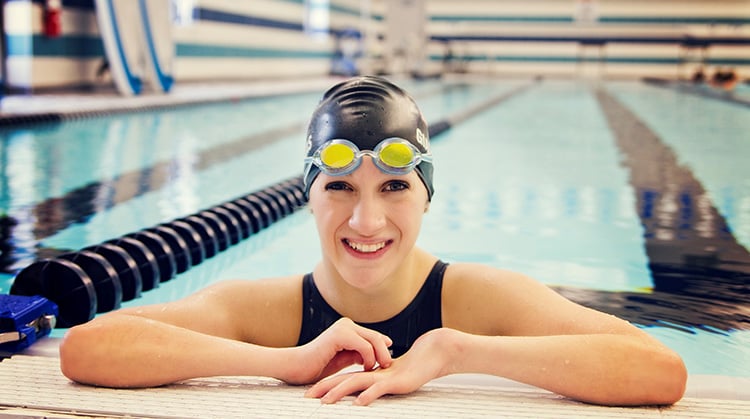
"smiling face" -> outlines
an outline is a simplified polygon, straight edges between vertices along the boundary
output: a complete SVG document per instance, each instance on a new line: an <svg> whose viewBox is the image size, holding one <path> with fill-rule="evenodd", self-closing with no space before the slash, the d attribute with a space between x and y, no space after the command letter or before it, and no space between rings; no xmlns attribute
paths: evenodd
<svg viewBox="0 0 750 419"><path fill-rule="evenodd" d="M369 156L365 156L360 167L351 174L343 176L331 176L320 173L311 186L309 206L315 218L322 250L324 274L331 278L342 280L351 287L362 290L375 289L387 285L412 253L421 225L422 218L428 204L427 191L417 174L413 171L401 176L385 174L376 167Z"/></svg>

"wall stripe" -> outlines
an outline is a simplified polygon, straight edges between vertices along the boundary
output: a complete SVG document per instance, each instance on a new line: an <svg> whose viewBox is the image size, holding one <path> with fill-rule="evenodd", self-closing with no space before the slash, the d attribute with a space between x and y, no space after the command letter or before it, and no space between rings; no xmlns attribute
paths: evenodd
<svg viewBox="0 0 750 419"><path fill-rule="evenodd" d="M326 51L290 50L270 49L266 48L223 46L179 43L176 47L177 56L190 57L222 57L245 58L322 58L327 59L333 57L333 53Z"/></svg>
<svg viewBox="0 0 750 419"><path fill-rule="evenodd" d="M198 7L195 11L195 15L197 19L224 23L248 25L281 29L300 31L304 30L302 23L284 21L248 15L242 15L206 8Z"/></svg>
<svg viewBox="0 0 750 419"><path fill-rule="evenodd" d="M624 43L641 44L677 44L693 46L728 45L750 45L750 37L715 37L679 36L570 36L563 35L557 36L519 36L497 35L434 35L429 38L434 41L445 42L453 41L496 42L564 42L588 44Z"/></svg>
<svg viewBox="0 0 750 419"><path fill-rule="evenodd" d="M705 16L701 17L687 16L653 16L600 16L597 21L606 24L625 24L648 25L746 25L750 24L750 17Z"/></svg>
<svg viewBox="0 0 750 419"><path fill-rule="evenodd" d="M609 63L626 64L677 65L686 63L685 59L678 57L660 57L634 56L630 57L620 56L594 56L588 55L584 57L556 55L504 55L482 54L464 54L455 58L464 61L479 61L484 62L488 61L503 62L551 63ZM720 65L725 66L750 65L750 58L713 58L709 57L703 62L707 65ZM429 59L434 62L439 62L444 60L444 55L434 54L429 56Z"/></svg>
<svg viewBox="0 0 750 419"><path fill-rule="evenodd" d="M750 25L750 17L702 16L704 17L679 16L598 16L596 23L609 24L658 25ZM485 15L430 15L429 20L433 22L445 22L456 23L465 22L516 23L577 23L576 19L571 15Z"/></svg>
<svg viewBox="0 0 750 419"><path fill-rule="evenodd" d="M63 36L56 38L49 38L42 35L25 36L21 35L9 35L7 38L7 56L59 56L75 58L103 57L104 53L103 44L101 38L82 35L77 35Z"/></svg>
<svg viewBox="0 0 750 419"><path fill-rule="evenodd" d="M305 29L302 23L286 21L250 15L239 14L206 8L198 7L195 12L196 19L222 23L253 26L304 32ZM359 16L359 11L354 11L350 9L344 10L340 10L331 5L331 11L337 10L346 15L352 15ZM328 32L335 35L339 35L346 29L331 27Z"/></svg>

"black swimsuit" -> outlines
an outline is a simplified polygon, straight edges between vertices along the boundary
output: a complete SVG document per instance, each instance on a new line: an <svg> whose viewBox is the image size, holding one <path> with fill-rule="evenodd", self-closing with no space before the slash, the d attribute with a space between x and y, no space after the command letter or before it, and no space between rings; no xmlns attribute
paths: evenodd
<svg viewBox="0 0 750 419"><path fill-rule="evenodd" d="M448 264L437 260L420 290L415 297L406 308L390 319L375 323L357 323L364 327L378 331L390 337L394 343L391 347L393 357L402 356L421 335L431 330L442 327L441 306L441 295L444 272ZM331 307L324 299L315 285L312 274L308 273L303 278L303 312L302 325L298 345L303 345L313 340L342 316Z"/></svg>

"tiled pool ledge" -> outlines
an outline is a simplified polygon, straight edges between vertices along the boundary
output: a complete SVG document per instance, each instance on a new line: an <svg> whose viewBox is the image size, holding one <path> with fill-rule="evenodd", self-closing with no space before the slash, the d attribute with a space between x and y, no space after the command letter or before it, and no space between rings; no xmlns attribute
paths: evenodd
<svg viewBox="0 0 750 419"><path fill-rule="evenodd" d="M288 386L272 379L253 377L221 377L190 380L165 387L134 390L99 388L74 384L61 375L56 352L57 339L49 339L34 351L36 355L17 355L0 362L0 415L60 417L92 416L169 417L416 417L557 417L613 417L664 418L701 417L734 418L746 416L750 410L750 379L733 377L691 376L687 395L675 406L626 408L594 406L573 401L546 391L495 377L474 375L455 375L432 381L415 393L402 396L385 396L367 407L352 406L352 396L334 405L321 405L318 400L303 398L305 387Z"/></svg>

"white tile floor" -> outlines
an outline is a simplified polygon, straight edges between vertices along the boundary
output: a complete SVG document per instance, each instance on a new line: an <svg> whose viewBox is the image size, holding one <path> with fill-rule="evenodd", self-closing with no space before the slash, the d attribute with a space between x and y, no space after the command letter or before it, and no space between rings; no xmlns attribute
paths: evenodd
<svg viewBox="0 0 750 419"><path fill-rule="evenodd" d="M367 407L352 406L350 397L334 405L322 405L318 400L303 398L304 387L287 386L275 380L255 377L225 377L190 380L165 387L131 390L90 387L69 382L60 372L58 357L16 355L0 363L0 416L63 417L157 417L161 418L254 417L377 417L382 418L433 417L449 418L460 417L532 417L579 418L584 417L685 418L689 417L738 418L750 414L750 401L731 401L688 397L671 407L622 408L594 406L572 401L542 390L522 386L472 385L443 382L430 383L411 395L383 397Z"/></svg>

